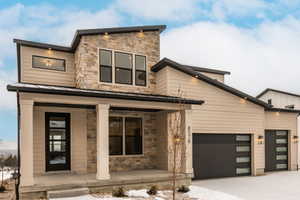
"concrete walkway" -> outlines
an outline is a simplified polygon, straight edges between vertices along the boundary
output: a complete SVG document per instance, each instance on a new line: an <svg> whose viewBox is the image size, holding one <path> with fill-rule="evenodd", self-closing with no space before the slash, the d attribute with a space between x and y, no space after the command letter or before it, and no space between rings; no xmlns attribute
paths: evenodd
<svg viewBox="0 0 300 200"><path fill-rule="evenodd" d="M193 181L193 185L202 187L223 192L234 195L241 198L245 200L300 200L300 171L294 171L292 172L276 172L267 174L263 176L253 177L239 177L231 178L213 179L207 180Z"/></svg>

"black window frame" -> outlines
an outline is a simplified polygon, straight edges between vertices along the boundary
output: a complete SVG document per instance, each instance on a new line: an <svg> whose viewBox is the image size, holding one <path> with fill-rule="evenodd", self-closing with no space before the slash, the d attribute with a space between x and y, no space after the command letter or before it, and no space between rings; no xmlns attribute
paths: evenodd
<svg viewBox="0 0 300 200"><path fill-rule="evenodd" d="M111 50L103 49L99 49L99 54L98 52L99 60L99 81L105 83L111 83L114 81L112 80L113 74L113 51ZM101 57L100 55L101 51L106 51L110 52L111 56L111 66L105 65L101 65ZM110 81L105 81L101 80L101 68L110 68L111 75L110 76Z"/></svg>
<svg viewBox="0 0 300 200"><path fill-rule="evenodd" d="M139 116L127 116L113 115L109 117L109 119L112 118L116 117L117 118L121 118L122 120L122 153L120 154L110 154L110 152L109 151L109 156L134 156L138 155L139 156L144 155L144 121L143 117ZM141 153L135 154L126 154L126 119L128 118L134 118L139 119L141 123L140 122L141 128ZM110 135L110 133L108 134ZM108 137L110 138L110 136Z"/></svg>
<svg viewBox="0 0 300 200"><path fill-rule="evenodd" d="M66 72L66 60L61 58L57 58L44 56L36 55L32 55L32 68L47 70L50 70L62 72ZM35 56L37 58L41 58L53 60L58 60L63 61L63 64L64 70L61 70L48 67L38 67L34 65L34 60Z"/></svg>
<svg viewBox="0 0 300 200"><path fill-rule="evenodd" d="M135 85L138 86L147 86L147 61L146 56L137 54L135 54L135 63L134 61L135 68L135 75L134 73L135 77ZM137 56L144 57L145 59L145 70L140 70L136 68L136 58ZM137 74L136 72L144 72L145 74L145 84L137 84Z"/></svg>
<svg viewBox="0 0 300 200"><path fill-rule="evenodd" d="M128 53L119 51L114 51L114 62L115 60L114 65L115 76L115 80L114 82L118 84L131 85L133 85L133 63L134 65L133 60L133 55L132 53ZM116 64L116 55L117 53L130 55L131 57L131 69L130 69L123 67L118 67ZM117 82L117 73L118 69L130 71L131 77L130 83L127 83Z"/></svg>

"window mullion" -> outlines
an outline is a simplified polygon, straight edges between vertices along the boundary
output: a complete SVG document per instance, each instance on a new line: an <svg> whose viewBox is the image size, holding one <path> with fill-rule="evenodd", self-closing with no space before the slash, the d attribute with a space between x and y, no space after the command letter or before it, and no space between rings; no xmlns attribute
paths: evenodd
<svg viewBox="0 0 300 200"><path fill-rule="evenodd" d="M115 68L116 70L115 65L115 53L116 52L112 51L112 83L115 83Z"/></svg>

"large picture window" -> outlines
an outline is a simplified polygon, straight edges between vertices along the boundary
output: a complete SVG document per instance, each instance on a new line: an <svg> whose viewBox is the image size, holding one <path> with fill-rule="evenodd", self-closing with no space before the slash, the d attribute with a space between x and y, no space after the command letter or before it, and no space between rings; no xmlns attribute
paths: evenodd
<svg viewBox="0 0 300 200"><path fill-rule="evenodd" d="M46 69L51 70L62 71L66 71L65 61L64 59L52 58L40 56L37 56L33 55L32 58L32 67L35 68Z"/></svg>
<svg viewBox="0 0 300 200"><path fill-rule="evenodd" d="M107 82L111 83L112 81L112 52L108 50L100 50L99 54L100 64L100 81L103 82Z"/></svg>
<svg viewBox="0 0 300 200"><path fill-rule="evenodd" d="M132 117L110 117L109 120L109 151L110 155L134 155L143 154L143 137L142 122L142 118Z"/></svg>
<svg viewBox="0 0 300 200"><path fill-rule="evenodd" d="M135 58L135 84L139 86L145 86L146 84L146 57L144 56L136 55Z"/></svg>
<svg viewBox="0 0 300 200"><path fill-rule="evenodd" d="M116 83L127 84L132 84L132 55L130 54L118 52L115 52L115 81Z"/></svg>

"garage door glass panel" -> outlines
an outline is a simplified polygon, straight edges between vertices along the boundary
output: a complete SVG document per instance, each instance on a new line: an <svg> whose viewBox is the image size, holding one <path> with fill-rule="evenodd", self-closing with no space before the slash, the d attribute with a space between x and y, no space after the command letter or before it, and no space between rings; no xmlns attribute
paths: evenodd
<svg viewBox="0 0 300 200"><path fill-rule="evenodd" d="M236 160L237 163L246 163L250 162L250 157L237 157Z"/></svg>
<svg viewBox="0 0 300 200"><path fill-rule="evenodd" d="M287 144L287 139L276 139L276 143L279 144Z"/></svg>
<svg viewBox="0 0 300 200"><path fill-rule="evenodd" d="M277 136L286 136L287 135L287 131L281 131L277 130L276 133Z"/></svg>
<svg viewBox="0 0 300 200"><path fill-rule="evenodd" d="M236 141L250 141L250 139L251 139L249 135L239 135L237 136L236 137Z"/></svg>
<svg viewBox="0 0 300 200"><path fill-rule="evenodd" d="M287 147L276 147L276 151L279 152L287 152Z"/></svg>
<svg viewBox="0 0 300 200"><path fill-rule="evenodd" d="M287 164L277 164L276 167L278 169L286 169L287 168Z"/></svg>
<svg viewBox="0 0 300 200"><path fill-rule="evenodd" d="M238 168L237 167L236 172L238 175L243 174L249 174L251 172L250 169L251 168Z"/></svg>
<svg viewBox="0 0 300 200"><path fill-rule="evenodd" d="M250 147L248 146L237 146L236 149L237 152L250 152Z"/></svg>
<svg viewBox="0 0 300 200"><path fill-rule="evenodd" d="M287 160L287 155L277 155L276 158L278 160Z"/></svg>

